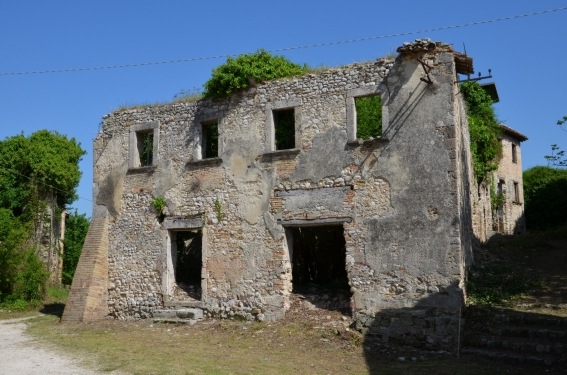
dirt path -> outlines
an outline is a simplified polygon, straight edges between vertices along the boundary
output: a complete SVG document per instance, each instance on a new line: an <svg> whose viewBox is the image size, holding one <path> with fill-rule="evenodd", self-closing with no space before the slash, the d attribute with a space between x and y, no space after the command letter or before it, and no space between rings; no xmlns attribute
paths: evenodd
<svg viewBox="0 0 567 375"><path fill-rule="evenodd" d="M20 319L0 320L0 375L33 375L37 374L48 375L52 374L63 375L95 375L100 373L80 366L77 360L63 354L47 348L41 345L30 336L25 334L26 326L24 322L26 318Z"/></svg>

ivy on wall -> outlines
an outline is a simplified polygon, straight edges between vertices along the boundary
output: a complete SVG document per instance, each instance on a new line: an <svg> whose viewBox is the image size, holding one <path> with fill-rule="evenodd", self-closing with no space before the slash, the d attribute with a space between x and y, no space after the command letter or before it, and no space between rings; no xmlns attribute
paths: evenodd
<svg viewBox="0 0 567 375"><path fill-rule="evenodd" d="M481 86L476 81L469 81L464 83L460 86L460 90L463 95L466 102L470 136L470 145L473 162L473 168L478 183L487 182L491 172L495 171L498 167L498 162L502 155L502 146L500 140L502 131L492 106L493 102L491 98Z"/></svg>

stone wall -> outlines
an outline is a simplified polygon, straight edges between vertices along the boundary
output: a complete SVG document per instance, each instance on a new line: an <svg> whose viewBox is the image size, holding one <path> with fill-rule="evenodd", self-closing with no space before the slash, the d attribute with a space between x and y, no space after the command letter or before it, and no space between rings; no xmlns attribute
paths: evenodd
<svg viewBox="0 0 567 375"><path fill-rule="evenodd" d="M171 290L172 239L177 230L200 231L202 238L201 300L188 301L205 309L207 314L224 317L240 315L250 319L278 319L286 315L293 284L289 243L286 239L287 228L329 225L342 226L346 245L346 264L353 317L360 329L386 338L408 337L407 333L418 333L417 340L430 347L455 348L463 296L464 267L469 258L471 238L470 179L468 134L462 101L457 89L453 50L446 45L420 41L403 47L397 60L384 59L265 83L224 100L151 106L118 111L106 116L94 144L95 203L93 217L109 216L108 279L108 315L121 319L150 317L154 310L176 301ZM383 136L365 141L355 138L356 118L355 97L380 94L383 107ZM295 149L273 150L272 110L295 108ZM219 158L202 159L202 124L217 120L219 135ZM135 160L137 135L153 133L153 165L139 167ZM168 204L163 217L152 207L152 199L163 196Z"/></svg>

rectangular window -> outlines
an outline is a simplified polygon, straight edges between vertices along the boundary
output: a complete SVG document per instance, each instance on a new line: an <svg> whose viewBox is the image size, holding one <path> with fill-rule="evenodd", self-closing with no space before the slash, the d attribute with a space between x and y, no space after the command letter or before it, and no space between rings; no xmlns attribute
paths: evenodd
<svg viewBox="0 0 567 375"><path fill-rule="evenodd" d="M499 180L497 187L497 193L498 195L502 195L505 194L504 188L505 184L505 181L501 179L502 180Z"/></svg>
<svg viewBox="0 0 567 375"><path fill-rule="evenodd" d="M364 140L378 137L382 135L382 108L381 97L377 95L370 96L354 97L355 104L356 126L356 138Z"/></svg>
<svg viewBox="0 0 567 375"><path fill-rule="evenodd" d="M136 133L138 154L139 160L139 166L142 167L149 166L153 165L153 158L154 140L153 131L141 131Z"/></svg>
<svg viewBox="0 0 567 375"><path fill-rule="evenodd" d="M273 110L274 138L276 150L295 149L295 108L288 108L284 109Z"/></svg>
<svg viewBox="0 0 567 375"><path fill-rule="evenodd" d="M514 182L513 184L514 192L514 202L516 203L520 203L520 199L519 184L518 182Z"/></svg>
<svg viewBox="0 0 567 375"><path fill-rule="evenodd" d="M513 163L517 163L517 145L512 143L512 161Z"/></svg>
<svg viewBox="0 0 567 375"><path fill-rule="evenodd" d="M128 165L130 169L133 169L153 166L157 164L157 156L159 140L159 121L133 125L130 127L129 142L129 156Z"/></svg>
<svg viewBox="0 0 567 375"><path fill-rule="evenodd" d="M201 144L202 152L202 159L215 158L219 157L218 141L219 137L218 128L218 124L217 120L212 122L204 123L202 125L202 146Z"/></svg>

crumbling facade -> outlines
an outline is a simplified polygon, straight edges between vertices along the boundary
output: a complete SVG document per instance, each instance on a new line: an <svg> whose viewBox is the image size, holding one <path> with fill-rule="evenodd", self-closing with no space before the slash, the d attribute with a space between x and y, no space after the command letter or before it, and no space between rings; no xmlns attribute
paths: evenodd
<svg viewBox="0 0 567 375"><path fill-rule="evenodd" d="M81 256L100 267L100 272L83 265L89 276L76 276L63 320L88 320L107 315L121 319L152 317L156 310L183 307L201 308L206 316L275 320L284 317L290 304L290 295L303 284L324 284L347 292L349 309L357 327L369 334L435 348L456 349L466 268L471 259L472 226L470 153L465 108L457 86L456 53L446 44L422 40L400 47L398 59L387 59L267 82L223 100L206 100L121 110L106 116L94 144L94 202L92 239L107 234L107 240L94 243ZM382 135L362 141L357 135L357 99L378 96L382 111ZM292 132L291 144L279 140L282 125ZM84 307L95 295L105 302L94 307Z"/></svg>

